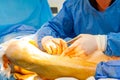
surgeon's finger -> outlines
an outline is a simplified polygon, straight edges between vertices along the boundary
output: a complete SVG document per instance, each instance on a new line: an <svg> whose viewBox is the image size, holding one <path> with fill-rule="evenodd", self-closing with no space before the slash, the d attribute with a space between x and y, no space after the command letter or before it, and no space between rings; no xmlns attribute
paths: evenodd
<svg viewBox="0 0 120 80"><path fill-rule="evenodd" d="M80 44L78 44L75 42L72 44L66 49L65 50L62 54L67 55L71 55L75 54L76 51L77 53L77 49L79 45ZM80 49L80 48L79 47L79 49Z"/></svg>
<svg viewBox="0 0 120 80"><path fill-rule="evenodd" d="M61 56L65 56L74 57L80 57L83 53L84 55L85 51L81 49L77 48L73 50L66 53L65 51L65 53L63 52ZM69 50L69 49L68 48L68 50Z"/></svg>
<svg viewBox="0 0 120 80"><path fill-rule="evenodd" d="M62 56L64 56L73 55L75 52L75 48L77 47L69 47L63 51Z"/></svg>
<svg viewBox="0 0 120 80"><path fill-rule="evenodd" d="M52 54L55 55L56 54L58 50L58 46L54 43L53 42L51 46L52 52Z"/></svg>
<svg viewBox="0 0 120 80"><path fill-rule="evenodd" d="M52 47L48 44L43 46L45 47L44 48L47 53L52 54Z"/></svg>
<svg viewBox="0 0 120 80"><path fill-rule="evenodd" d="M66 42L62 40L60 40L61 46L61 54L67 47L67 42Z"/></svg>
<svg viewBox="0 0 120 80"><path fill-rule="evenodd" d="M74 55L71 56L75 57L79 57L84 56L83 54L85 53L84 50L79 50L77 53L76 51Z"/></svg>
<svg viewBox="0 0 120 80"><path fill-rule="evenodd" d="M74 43L68 47L66 51L66 53L74 51L78 46L78 44Z"/></svg>
<svg viewBox="0 0 120 80"><path fill-rule="evenodd" d="M56 39L51 40L53 41L53 42L56 46L56 52L53 53L58 54L62 51L60 49L61 47L60 40L56 38Z"/></svg>
<svg viewBox="0 0 120 80"><path fill-rule="evenodd" d="M58 55L62 53L65 48L66 50L67 44L64 40L63 40L59 38L55 39L52 41L56 44L57 48L57 53Z"/></svg>
<svg viewBox="0 0 120 80"><path fill-rule="evenodd" d="M74 50L70 52L67 52L68 50L64 51L63 52L61 55L62 56L70 56L74 54L76 52Z"/></svg>

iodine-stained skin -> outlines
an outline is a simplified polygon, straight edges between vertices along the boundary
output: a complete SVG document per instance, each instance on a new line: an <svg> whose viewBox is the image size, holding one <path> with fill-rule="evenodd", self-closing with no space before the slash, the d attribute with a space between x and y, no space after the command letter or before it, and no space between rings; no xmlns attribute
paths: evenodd
<svg viewBox="0 0 120 80"><path fill-rule="evenodd" d="M87 78L91 76L94 76L96 68L96 66L99 62L103 61L114 60L119 60L120 58L120 57L114 57L107 56L100 51L95 51L97 52L90 54L92 55L85 55L84 53L77 56L70 56L52 55L42 51L32 44L31 43L30 41L25 41L19 40L17 41L13 41L8 47L5 53L8 59L13 63L21 67L22 67L27 70L35 72L42 78L50 80L53 80L60 77L73 77L81 80L85 80Z"/></svg>

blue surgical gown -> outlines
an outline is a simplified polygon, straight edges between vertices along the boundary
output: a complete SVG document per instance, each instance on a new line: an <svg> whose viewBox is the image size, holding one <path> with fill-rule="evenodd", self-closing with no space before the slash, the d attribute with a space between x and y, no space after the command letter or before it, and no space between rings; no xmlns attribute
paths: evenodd
<svg viewBox="0 0 120 80"><path fill-rule="evenodd" d="M48 3L47 0L0 0L0 43L4 42L2 41L3 37L12 33L16 34L20 34L16 36L23 35L27 33L27 34L29 33L30 34L34 32L35 33L37 29L39 29L41 26L42 25L46 22L52 18L52 13ZM23 33L21 34L19 33Z"/></svg>
<svg viewBox="0 0 120 80"><path fill-rule="evenodd" d="M36 34L36 39L40 47L41 47L41 43L40 43L42 38L47 35L57 37L63 38L64 39L68 39L73 38L78 35L81 34L88 34L99 35L97 34L103 35L103 34L107 35L107 47L105 51L105 55L106 54L110 56L116 55L114 56L120 56L120 0L115 0L105 11L101 12L97 10L90 4L89 0L66 0L63 5L63 7L57 15L50 21L45 24L41 27Z"/></svg>
<svg viewBox="0 0 120 80"><path fill-rule="evenodd" d="M115 80L114 79L116 80L120 80L120 60L109 60L111 61L104 62L100 62L97 66L95 76L95 80L101 79L104 78L102 79L107 78L115 78L113 79L110 79L111 80ZM108 79L105 80L110 80Z"/></svg>
<svg viewBox="0 0 120 80"><path fill-rule="evenodd" d="M1 30L6 28L6 29L8 28L7 25L23 24L24 24L28 25L33 26L38 29L42 24L50 19L51 19L52 15L49 5L47 1L48 0L0 0L0 29L0 33L1 31ZM5 27L1 27L1 26L3 26Z"/></svg>
<svg viewBox="0 0 120 80"><path fill-rule="evenodd" d="M52 13L47 1L48 0L0 0L0 43L3 43L4 42L6 37L8 38L8 36L12 38L15 37L24 35L33 34L37 31L36 30L40 28L42 24L46 22L52 18ZM0 61L0 80L15 80L13 76L11 75L12 76L8 79L1 70L1 66L2 64ZM9 37L8 41L10 39Z"/></svg>

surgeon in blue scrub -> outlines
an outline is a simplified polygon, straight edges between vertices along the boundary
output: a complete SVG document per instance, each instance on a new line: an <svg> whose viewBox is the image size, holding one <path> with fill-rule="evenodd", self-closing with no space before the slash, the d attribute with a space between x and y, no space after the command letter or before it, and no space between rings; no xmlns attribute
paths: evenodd
<svg viewBox="0 0 120 80"><path fill-rule="evenodd" d="M56 54L73 55L77 53L77 54L84 53L88 55L92 53L97 50L100 50L104 52L104 54L111 56L120 56L120 0L66 0L63 5L63 7L57 15L50 21L49 21L41 27L36 34L36 40L39 45L40 49L44 49L45 50L51 54ZM63 43L72 39L77 36L78 36L76 40L74 40L70 46L66 49L61 49L59 48L64 47L67 46Z"/></svg>

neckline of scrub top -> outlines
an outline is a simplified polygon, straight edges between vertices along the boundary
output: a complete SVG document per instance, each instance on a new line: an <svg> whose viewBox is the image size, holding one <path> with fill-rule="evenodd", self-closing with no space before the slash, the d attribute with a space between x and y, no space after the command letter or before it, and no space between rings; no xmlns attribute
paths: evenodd
<svg viewBox="0 0 120 80"><path fill-rule="evenodd" d="M96 9L90 4L89 0L87 0L87 4L89 5L91 9L99 13L104 13L112 7L118 2L116 1L120 1L119 0L115 0L108 8L105 9L107 10L101 11L100 11Z"/></svg>

